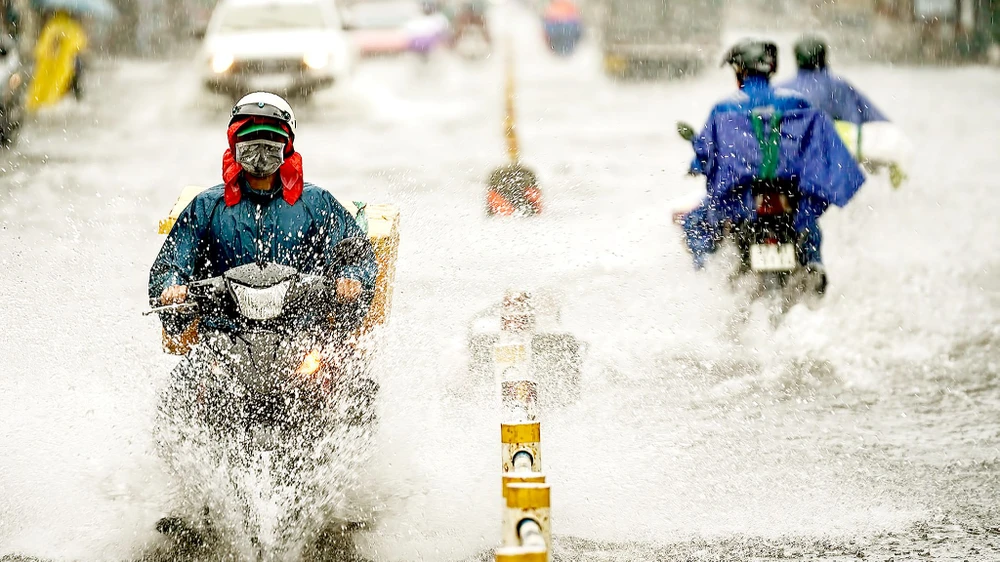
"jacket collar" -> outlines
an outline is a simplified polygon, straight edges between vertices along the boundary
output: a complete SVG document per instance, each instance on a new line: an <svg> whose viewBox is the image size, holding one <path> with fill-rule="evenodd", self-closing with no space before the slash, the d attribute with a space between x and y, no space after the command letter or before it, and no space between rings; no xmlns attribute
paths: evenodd
<svg viewBox="0 0 1000 562"><path fill-rule="evenodd" d="M746 77L741 87L742 91L752 98L760 96L771 90L771 87L767 78L759 75L751 75Z"/></svg>
<svg viewBox="0 0 1000 562"><path fill-rule="evenodd" d="M283 188L280 186L276 186L269 190L265 191L257 190L252 187L242 174L241 174L238 182L241 193L249 198L249 199L263 202L273 200L282 194ZM274 181L279 181L276 177Z"/></svg>

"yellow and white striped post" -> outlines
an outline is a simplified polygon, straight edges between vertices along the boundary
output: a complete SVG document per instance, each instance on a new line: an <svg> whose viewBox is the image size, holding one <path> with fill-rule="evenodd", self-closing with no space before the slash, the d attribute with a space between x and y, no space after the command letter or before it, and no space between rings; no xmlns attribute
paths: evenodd
<svg viewBox="0 0 1000 562"><path fill-rule="evenodd" d="M548 562L548 554L546 550L538 548L522 547L504 547L495 550L495 562Z"/></svg>
<svg viewBox="0 0 1000 562"><path fill-rule="evenodd" d="M524 423L501 423L501 449L502 473L542 473L540 425L539 421Z"/></svg>
<svg viewBox="0 0 1000 562"><path fill-rule="evenodd" d="M508 35L507 42L507 55L505 65L505 87L504 91L505 101L505 109L503 125L508 157L512 165L520 162L520 154L516 128L515 101L516 89L514 69L513 41Z"/></svg>
<svg viewBox="0 0 1000 562"><path fill-rule="evenodd" d="M517 132L515 103L516 93L514 41L508 34L506 59L504 63L504 112L502 124L508 162L494 169L487 178L487 211L488 215L509 216L534 216L542 211L542 197L536 174L522 163L519 139Z"/></svg>
<svg viewBox="0 0 1000 562"><path fill-rule="evenodd" d="M534 483L539 484L543 484L547 481L544 473L532 472L510 472L502 475L502 497L506 500L508 492L507 487L512 484Z"/></svg>
<svg viewBox="0 0 1000 562"><path fill-rule="evenodd" d="M507 487L506 507L503 524L502 542L505 547L521 547L544 548L546 552L551 551L551 517L550 488L549 484L533 483L511 484Z"/></svg>

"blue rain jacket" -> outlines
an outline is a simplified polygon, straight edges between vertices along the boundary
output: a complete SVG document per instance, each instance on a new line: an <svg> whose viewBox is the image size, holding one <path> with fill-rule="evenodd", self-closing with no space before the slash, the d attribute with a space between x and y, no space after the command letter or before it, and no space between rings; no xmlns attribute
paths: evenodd
<svg viewBox="0 0 1000 562"><path fill-rule="evenodd" d="M778 159L772 176L778 179L797 180L801 196L795 221L795 229L802 234L801 249L804 263L822 263L820 248L822 239L817 220L830 204L841 206L846 205L865 181L864 175L836 132L833 122L821 111L809 108L793 108L781 113ZM684 222L685 235L697 267L703 267L706 255L714 251L721 236L722 224L726 221L754 220L756 211L748 187L753 180L761 178L762 153L752 121L751 109L744 105L741 111L714 111L704 130L693 142L699 168L706 176L707 196L700 206L687 215ZM757 109L768 114L774 113L774 106Z"/></svg>
<svg viewBox="0 0 1000 562"><path fill-rule="evenodd" d="M569 55L573 53L582 35L582 23L578 20L544 20L543 25L544 33L550 50L560 55Z"/></svg>
<svg viewBox="0 0 1000 562"><path fill-rule="evenodd" d="M197 195L181 214L166 239L151 269L148 286L149 298L158 298L165 288L221 275L231 268L252 263L274 263L294 267L301 273L356 280L362 283L364 297L361 305L366 312L373 294L378 267L372 251L353 257L354 262L335 269L334 247L341 241L350 238L362 239L370 250L371 244L352 216L328 191L309 183L305 184L300 199L290 206L281 195L282 189L261 192L251 189L245 180L239 179L243 197L237 204L228 207L224 200L224 185L218 185ZM226 330L233 328L227 319L201 317L201 325ZM161 315L170 333L184 328L171 320L170 315ZM306 322L320 322L318 316Z"/></svg>
<svg viewBox="0 0 1000 562"><path fill-rule="evenodd" d="M815 107L825 112L835 121L846 121L859 125L869 122L888 121L887 117L874 106L871 101L843 79L824 70L800 70L796 78L780 85L802 95Z"/></svg>
<svg viewBox="0 0 1000 562"><path fill-rule="evenodd" d="M731 112L749 113L753 109L763 107L772 107L776 110L784 112L796 109L805 109L811 107L809 101L794 91L772 88L766 78L755 76L749 76L744 82L739 91L714 106L708 118L708 123L712 122L719 114ZM699 174L704 173L697 157L691 162L691 172Z"/></svg>

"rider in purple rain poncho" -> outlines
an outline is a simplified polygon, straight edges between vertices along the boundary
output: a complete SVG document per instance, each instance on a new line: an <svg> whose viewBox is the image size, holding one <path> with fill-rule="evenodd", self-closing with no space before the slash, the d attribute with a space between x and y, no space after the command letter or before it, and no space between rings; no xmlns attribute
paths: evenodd
<svg viewBox="0 0 1000 562"><path fill-rule="evenodd" d="M781 84L780 87L795 91L804 97L815 107L822 110L835 121L844 121L859 125L870 122L889 121L868 99L845 80L829 72L827 64L827 44L819 38L806 36L800 39L794 47L799 72L794 79Z"/></svg>

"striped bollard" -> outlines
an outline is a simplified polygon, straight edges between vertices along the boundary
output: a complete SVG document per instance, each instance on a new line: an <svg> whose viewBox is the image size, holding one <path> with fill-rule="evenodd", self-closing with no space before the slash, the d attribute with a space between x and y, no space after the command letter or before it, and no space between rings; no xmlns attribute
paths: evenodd
<svg viewBox="0 0 1000 562"><path fill-rule="evenodd" d="M530 422L529 423L501 424L502 459L502 473L521 472L531 472L538 473L542 472L541 455L540 422Z"/></svg>
<svg viewBox="0 0 1000 562"><path fill-rule="evenodd" d="M549 484L529 483L511 484L507 486L506 509L503 524L502 542L505 547L522 547L543 548L547 551L551 551L550 488Z"/></svg>
<svg viewBox="0 0 1000 562"><path fill-rule="evenodd" d="M507 497L507 487L511 484L522 484L527 483L544 484L546 481L545 475L541 473L529 472L510 472L502 475L502 496L505 500Z"/></svg>
<svg viewBox="0 0 1000 562"><path fill-rule="evenodd" d="M495 562L548 562L548 554L544 549L520 547L503 547L495 550Z"/></svg>

